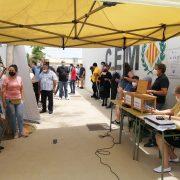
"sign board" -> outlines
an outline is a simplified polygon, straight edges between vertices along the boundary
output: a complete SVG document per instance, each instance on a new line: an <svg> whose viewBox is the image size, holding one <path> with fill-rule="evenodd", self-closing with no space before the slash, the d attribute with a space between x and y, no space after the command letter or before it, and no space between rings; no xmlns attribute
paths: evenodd
<svg viewBox="0 0 180 180"><path fill-rule="evenodd" d="M142 104L142 102L140 98L134 97L134 108L139 109L141 110Z"/></svg>
<svg viewBox="0 0 180 180"><path fill-rule="evenodd" d="M128 94L125 94L125 103L129 105L133 104L132 103L132 96Z"/></svg>

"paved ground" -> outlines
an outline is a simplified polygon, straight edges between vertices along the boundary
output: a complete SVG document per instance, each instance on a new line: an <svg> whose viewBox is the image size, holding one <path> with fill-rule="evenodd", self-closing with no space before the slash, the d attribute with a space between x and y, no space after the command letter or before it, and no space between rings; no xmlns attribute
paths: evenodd
<svg viewBox="0 0 180 180"><path fill-rule="evenodd" d="M63 180L114 180L117 178L112 174L111 174L108 168L100 164L99 160L94 154L97 148L108 147L112 145L112 142L110 138L102 139L98 137L107 131L89 131L86 125L96 123L109 123L109 110L106 109L100 106L100 102L90 98L90 95L84 90L79 90L78 94L74 96L73 95L69 101L55 99L55 110L53 115L45 114L41 115L42 123L37 126L37 130L27 139L22 138L3 142L5 149L0 155L0 180L54 180L58 179ZM155 167L159 165L158 152L156 149L143 149L140 153L140 157L139 162L132 160L132 143L129 137L129 133L125 132L123 137L123 141L121 145L117 145L109 151L112 153L108 156L103 156L103 161L109 164L118 175L121 180L130 180L134 179L141 180L156 180L160 179L160 175L155 174L152 170ZM180 166L176 165L172 165L173 169L172 173L165 175L167 180L175 180L180 178ZM117 142L117 130L114 130L112 134ZM54 144L52 143L53 139L57 139L58 143Z"/></svg>

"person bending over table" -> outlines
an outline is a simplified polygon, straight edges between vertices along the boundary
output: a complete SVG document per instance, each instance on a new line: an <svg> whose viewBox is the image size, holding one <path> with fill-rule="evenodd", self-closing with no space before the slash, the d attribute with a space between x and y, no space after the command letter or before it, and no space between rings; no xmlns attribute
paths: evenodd
<svg viewBox="0 0 180 180"><path fill-rule="evenodd" d="M170 168L169 162L179 162L179 158L177 156L174 152L174 147L180 148L180 137L175 137L171 136L173 137L165 137L164 146L164 172L170 172L171 170L171 166ZM177 103L176 104L172 109L162 110L163 111L154 110L153 113L159 115L163 115L168 117L170 116L174 119L180 121L180 85L175 88L175 95ZM162 148L161 150L162 144L162 135L158 133L156 136L156 141L159 149L162 154ZM180 134L180 130L176 129L177 130L169 130L165 131L165 135L170 134ZM158 173L161 173L161 166L160 166L156 168L153 170Z"/></svg>
<svg viewBox="0 0 180 180"><path fill-rule="evenodd" d="M129 82L123 90L123 88L119 86L117 90L117 99L122 100L123 100L124 96L124 92L134 92L136 91L139 79L139 77L137 76L133 76L132 79L126 77L130 83ZM116 124L120 124L120 120L119 122L121 114L118 105L116 108L116 112L115 114L116 118L112 123Z"/></svg>

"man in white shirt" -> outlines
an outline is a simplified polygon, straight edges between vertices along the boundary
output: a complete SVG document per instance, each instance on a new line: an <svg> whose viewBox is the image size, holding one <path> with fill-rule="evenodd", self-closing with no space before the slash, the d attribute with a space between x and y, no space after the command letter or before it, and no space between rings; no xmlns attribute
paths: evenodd
<svg viewBox="0 0 180 180"><path fill-rule="evenodd" d="M43 69L39 76L39 83L41 94L42 110L40 113L43 113L47 111L46 106L46 102L48 97L48 108L49 114L52 114L53 112L53 92L55 92L57 83L57 77L55 73L49 69L49 65L45 63L43 66Z"/></svg>

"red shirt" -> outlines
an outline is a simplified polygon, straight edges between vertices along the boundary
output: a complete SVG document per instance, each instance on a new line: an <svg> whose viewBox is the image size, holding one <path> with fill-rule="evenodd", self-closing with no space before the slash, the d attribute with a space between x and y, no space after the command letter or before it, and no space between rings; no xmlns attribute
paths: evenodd
<svg viewBox="0 0 180 180"><path fill-rule="evenodd" d="M77 75L75 67L73 67L71 71L71 80L76 80L76 77Z"/></svg>

